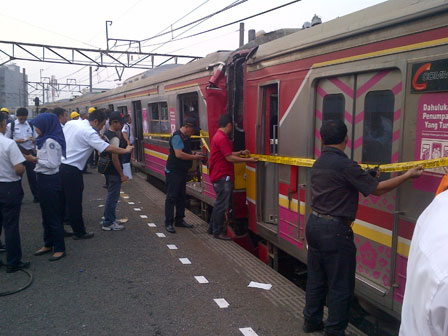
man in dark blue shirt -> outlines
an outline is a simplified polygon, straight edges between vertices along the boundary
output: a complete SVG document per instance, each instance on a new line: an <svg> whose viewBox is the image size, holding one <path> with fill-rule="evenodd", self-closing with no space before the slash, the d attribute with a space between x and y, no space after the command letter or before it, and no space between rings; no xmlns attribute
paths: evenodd
<svg viewBox="0 0 448 336"><path fill-rule="evenodd" d="M356 251L351 223L355 220L358 206L359 192L366 196L371 194L380 195L392 190L411 178L419 177L423 171L422 167L413 168L403 174L381 182L361 168L358 164L347 157L344 152L348 141L346 124L339 120L330 120L324 122L320 130L321 137L324 144L321 157L316 160L311 170L312 211L306 226L306 238L308 245L307 263L308 273L306 291L306 304L304 310L304 323L303 330L307 333L325 329L325 335L337 336L344 335L348 322L350 302L354 294L355 281ZM328 294L328 317L324 327L323 318L323 308Z"/></svg>

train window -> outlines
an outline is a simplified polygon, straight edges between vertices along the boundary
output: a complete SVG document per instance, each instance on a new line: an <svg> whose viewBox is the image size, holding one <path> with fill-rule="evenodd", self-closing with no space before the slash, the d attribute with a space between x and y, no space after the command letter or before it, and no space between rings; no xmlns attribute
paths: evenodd
<svg viewBox="0 0 448 336"><path fill-rule="evenodd" d="M127 115L128 113L127 106L118 106L118 112L119 110L122 114Z"/></svg>
<svg viewBox="0 0 448 336"><path fill-rule="evenodd" d="M191 117L195 118L198 128L199 126L199 115L198 100L198 96L197 92L192 92L194 93L190 93L179 95L180 112L180 120L182 124L187 117ZM191 144L191 150L197 150L201 148L201 143L200 139L192 139ZM198 132L193 135L199 135L199 132Z"/></svg>
<svg viewBox="0 0 448 336"><path fill-rule="evenodd" d="M380 91L371 91L366 95L364 107L363 145L362 156L362 162L379 164L391 162L392 150L393 121L394 115L394 102L395 98L392 90L382 90Z"/></svg>
<svg viewBox="0 0 448 336"><path fill-rule="evenodd" d="M345 99L343 94L329 94L324 97L323 102L323 112L322 110L323 117L323 121L330 120L340 120L344 121Z"/></svg>
<svg viewBox="0 0 448 336"><path fill-rule="evenodd" d="M170 128L168 116L168 108L166 102L162 102L158 103L154 103L148 104L150 131L150 133L170 133Z"/></svg>

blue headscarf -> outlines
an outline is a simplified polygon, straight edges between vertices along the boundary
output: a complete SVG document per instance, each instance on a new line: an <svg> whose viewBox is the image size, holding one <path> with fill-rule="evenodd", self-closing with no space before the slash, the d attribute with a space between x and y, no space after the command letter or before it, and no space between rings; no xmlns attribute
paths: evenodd
<svg viewBox="0 0 448 336"><path fill-rule="evenodd" d="M59 120L55 114L51 113L42 113L35 117L32 121L33 126L37 127L41 131L42 135L37 137L36 142L38 150L42 147L47 139L50 138L58 142L62 149L62 153L63 157L66 157L66 144L64 134L61 126Z"/></svg>

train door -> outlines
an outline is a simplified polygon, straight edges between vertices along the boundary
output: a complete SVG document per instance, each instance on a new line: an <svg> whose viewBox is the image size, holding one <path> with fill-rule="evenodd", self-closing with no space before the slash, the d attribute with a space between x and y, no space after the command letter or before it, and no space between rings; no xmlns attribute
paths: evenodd
<svg viewBox="0 0 448 336"><path fill-rule="evenodd" d="M134 151L135 159L139 162L144 162L144 155L143 132L143 123L142 110L141 101L132 101L133 111L133 116L135 135L134 133L135 140L134 144L135 148Z"/></svg>
<svg viewBox="0 0 448 336"><path fill-rule="evenodd" d="M356 102L356 110L361 111L355 121L354 140L354 160L359 162L377 164L395 163L399 161L401 121L402 91L402 78L400 70L389 70L365 73L357 75ZM356 236L355 240L357 247L357 278L370 288L374 288L379 300L387 307L392 308L394 293L398 289L395 271L397 262L398 217L399 215L396 206L397 189L380 196L374 196L364 197L360 194L358 218L353 227ZM380 180L391 178L390 174L381 174Z"/></svg>
<svg viewBox="0 0 448 336"><path fill-rule="evenodd" d="M257 152L266 155L278 155L278 136L279 110L278 85L274 84L260 87L260 107L259 122L257 126ZM262 162L257 165L257 217L261 222L278 225L278 213L279 209L278 200L279 196L278 187L278 164L266 162Z"/></svg>
<svg viewBox="0 0 448 336"><path fill-rule="evenodd" d="M399 157L400 120L402 99L401 94L401 74L397 69L327 78L318 81L316 87L316 115L315 158L320 155L322 145L319 132L323 120L340 119L344 121L348 129L349 141L345 153L355 161L364 163L379 164L397 162ZM397 235L397 230L394 218L396 194L392 192L379 197L374 196L364 197L360 194L359 206L356 220L353 227L357 249L357 279L363 284L362 288L369 296L387 306L391 307L393 293L391 289L395 265L394 243L392 237ZM387 174L382 174L381 179L389 178Z"/></svg>

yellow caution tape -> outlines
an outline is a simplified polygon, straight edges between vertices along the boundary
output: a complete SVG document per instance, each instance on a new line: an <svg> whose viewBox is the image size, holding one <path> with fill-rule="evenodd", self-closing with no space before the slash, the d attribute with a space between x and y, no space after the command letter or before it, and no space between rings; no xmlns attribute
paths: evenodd
<svg viewBox="0 0 448 336"><path fill-rule="evenodd" d="M448 157L445 157L436 159L396 163L375 165L376 164L359 164L364 169L378 167L381 172L393 172L406 171L412 168L420 166L424 169L427 169L448 166ZM256 154L251 154L251 157L258 158L259 161L289 165L303 167L312 167L316 159L279 156ZM191 136L191 138L199 138L206 149L210 152L210 149L205 139L209 138L208 132L201 130L200 136ZM145 133L144 136L153 137L169 138L172 134L150 133Z"/></svg>
<svg viewBox="0 0 448 336"><path fill-rule="evenodd" d="M148 137L155 137L166 138L170 138L172 135L173 134L155 133L144 133L143 136ZM197 139L208 138L208 134L207 136L203 135L199 135L199 136L194 135L189 138Z"/></svg>
<svg viewBox="0 0 448 336"><path fill-rule="evenodd" d="M443 158L427 160L387 164L376 165L372 164L359 164L363 168L373 168L378 166L381 172L393 172L406 171L412 168L420 166L424 169L443 167L448 166L448 157L443 157ZM260 161L290 165L302 167L312 167L315 161L314 159L277 156L264 155L258 154L251 154L251 157L256 157Z"/></svg>

